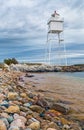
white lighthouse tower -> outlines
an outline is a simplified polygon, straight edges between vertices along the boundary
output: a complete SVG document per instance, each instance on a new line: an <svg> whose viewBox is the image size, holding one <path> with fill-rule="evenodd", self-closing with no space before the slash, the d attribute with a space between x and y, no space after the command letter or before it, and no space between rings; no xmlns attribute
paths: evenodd
<svg viewBox="0 0 84 130"><path fill-rule="evenodd" d="M46 50L47 55L46 53L47 59L46 59L49 63L50 65L51 63L51 46L52 48L51 43L52 40L58 41L59 50L58 54L59 52L59 65L61 65L61 56L60 45L62 41L64 41L63 37L62 39L61 37L61 33L63 33L64 29L63 31L63 27L64 19L61 17L60 16L56 11L51 15L51 18L49 19L47 25L48 23L48 27L47 40L47 52ZM65 59L65 64L67 65L66 50L65 45L64 43L64 47ZM56 34L58 38L56 40ZM54 38L53 36L54 34Z"/></svg>

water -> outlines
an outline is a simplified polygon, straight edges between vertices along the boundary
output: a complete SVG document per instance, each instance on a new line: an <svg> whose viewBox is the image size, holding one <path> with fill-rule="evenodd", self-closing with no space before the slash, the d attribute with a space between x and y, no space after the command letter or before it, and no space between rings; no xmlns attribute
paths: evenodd
<svg viewBox="0 0 84 130"><path fill-rule="evenodd" d="M80 78L84 78L84 72L72 72L74 73L66 72L68 73L63 73L64 75L71 76L77 78L75 77Z"/></svg>
<svg viewBox="0 0 84 130"><path fill-rule="evenodd" d="M71 78L76 79L84 80L84 72L62 72L58 73L59 76L63 76ZM53 72L53 74L54 74L54 73ZM57 74L56 73L56 75L57 75Z"/></svg>
<svg viewBox="0 0 84 130"><path fill-rule="evenodd" d="M49 72L45 73L35 73L33 78L30 80L34 80L33 81L36 86L35 90L44 90L40 93L43 94L48 97L51 98L58 100L67 101L71 102L70 107L77 110L77 112L78 112L84 116L84 97L83 99L84 95L84 72L72 72L74 73L66 72Z"/></svg>

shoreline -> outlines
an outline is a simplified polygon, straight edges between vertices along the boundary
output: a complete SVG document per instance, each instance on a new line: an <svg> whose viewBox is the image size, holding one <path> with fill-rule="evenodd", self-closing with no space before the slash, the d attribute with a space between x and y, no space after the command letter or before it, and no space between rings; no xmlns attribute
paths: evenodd
<svg viewBox="0 0 84 130"><path fill-rule="evenodd" d="M63 88L63 87L63 85L64 84L60 84L62 80L63 83L67 80L65 78L61 78L57 77L54 79L53 79L51 83L51 77L53 78L51 74L48 76L49 73L44 75L48 78L47 83L48 83L47 86L44 85L46 80L45 77L41 76L45 73L39 73L41 74L36 73L32 78L31 75L33 74L29 74L30 77L25 77L27 76L26 73L22 72L10 71L12 72L6 72L0 71L1 79L2 79L1 84L1 88L0 88L2 92L5 97L0 103L4 103L2 102L5 101L6 101L6 105L3 104L5 111L3 111L0 113L2 116L2 113L6 111L7 113L8 115L9 116L12 110L10 110L10 109L9 109L12 104L13 107L18 106L19 108L19 112L18 114L15 108L13 111L13 114L14 116L16 112L18 115L18 116L22 116L23 115L20 113L24 112L25 116L23 116L26 119L29 124L25 124L24 125L20 124L23 129L21 130L26 130L26 127L29 128L27 127L31 128L32 121L29 123L29 119L30 120L32 120L33 117L35 121L33 123L39 122L38 126L41 127L42 130L48 130L48 128L53 128L52 130L56 129L57 130L61 130L61 128L65 127L65 126L70 128L71 127L75 129L74 126L75 127L79 130L80 130L80 127L83 128L83 122L84 118L82 114L82 110L79 114L75 109L70 109L70 106L74 104L70 101L68 100L64 100L66 99L66 95L63 93L63 89L65 93L67 88ZM54 83L54 80L58 83L56 83L56 89L53 85L52 87L52 83ZM31 111L33 115L30 115L32 114L26 116L27 112L29 112ZM56 119L59 119L60 125L58 124L58 120ZM8 108L5 107L8 103ZM16 121L16 119L15 118L12 122ZM12 126L10 124L12 123L9 123L11 129ZM70 86L68 82L69 88L70 90ZM60 88L57 88L57 86L60 86ZM51 125L51 121L52 123L54 125ZM9 110L11 111L9 112L7 112ZM36 129L34 130L38 130L40 129ZM12 95L9 94L12 93ZM69 92L68 95L70 92L69 90ZM43 111L44 113L41 112ZM13 116L11 117L14 118ZM61 90L62 88L62 92ZM15 93L15 97L14 95ZM39 94L39 98L38 96ZM77 122L78 120L78 124Z"/></svg>
<svg viewBox="0 0 84 130"><path fill-rule="evenodd" d="M45 64L28 64L24 63L26 64L9 64L11 65L4 64L2 65L2 69L5 70L11 71L11 70L15 71L28 72L84 72L84 65L78 65L64 66L51 65Z"/></svg>

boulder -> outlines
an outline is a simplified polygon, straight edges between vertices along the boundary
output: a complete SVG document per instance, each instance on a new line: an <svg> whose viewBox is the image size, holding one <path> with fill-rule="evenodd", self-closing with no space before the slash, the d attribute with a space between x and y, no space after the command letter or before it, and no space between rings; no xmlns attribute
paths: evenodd
<svg viewBox="0 0 84 130"><path fill-rule="evenodd" d="M31 105L30 108L31 110L36 112L39 113L43 112L44 110L41 106L35 105Z"/></svg>
<svg viewBox="0 0 84 130"><path fill-rule="evenodd" d="M45 128L47 129L56 130L60 130L56 123L52 122L48 123L48 126Z"/></svg>
<svg viewBox="0 0 84 130"><path fill-rule="evenodd" d="M70 123L69 121L62 117L63 118L60 118L62 125L66 125Z"/></svg>
<svg viewBox="0 0 84 130"><path fill-rule="evenodd" d="M19 119L23 122L26 123L27 121L27 119L23 116L19 116L18 114L14 114L14 119L17 120L15 119Z"/></svg>
<svg viewBox="0 0 84 130"><path fill-rule="evenodd" d="M30 107L32 105L29 103L25 103L24 106L26 107Z"/></svg>
<svg viewBox="0 0 84 130"><path fill-rule="evenodd" d="M27 127L30 128L33 130L40 130L40 122L34 122L32 123Z"/></svg>
<svg viewBox="0 0 84 130"><path fill-rule="evenodd" d="M23 129L25 129L25 124L21 119L17 119L13 121L10 125L11 126L15 126L19 127Z"/></svg>
<svg viewBox="0 0 84 130"><path fill-rule="evenodd" d="M7 119L6 118L2 118L1 116L0 120L2 120L5 124L7 129L9 127L9 123Z"/></svg>
<svg viewBox="0 0 84 130"><path fill-rule="evenodd" d="M0 130L7 130L6 126L3 120L0 120Z"/></svg>
<svg viewBox="0 0 84 130"><path fill-rule="evenodd" d="M8 118L9 117L8 113L4 113L4 112L0 114L1 117Z"/></svg>
<svg viewBox="0 0 84 130"><path fill-rule="evenodd" d="M14 119L13 116L9 116L7 119L10 124Z"/></svg>
<svg viewBox="0 0 84 130"><path fill-rule="evenodd" d="M44 108L49 108L49 103L46 101L48 100L46 100L38 94L39 95L35 96L34 96L33 100L34 98L34 103ZM41 92L45 90L39 90Z"/></svg>
<svg viewBox="0 0 84 130"><path fill-rule="evenodd" d="M55 72L53 71L57 72L62 70L62 68L58 66L49 65L43 64L39 64L41 65L37 64L33 65L21 64L15 64L17 65L11 64L10 66L10 70L14 70L24 72ZM25 75L28 77L33 77L33 75Z"/></svg>
<svg viewBox="0 0 84 130"><path fill-rule="evenodd" d="M9 106L9 102L8 102L4 100L0 105L5 107L8 108Z"/></svg>
<svg viewBox="0 0 84 130"><path fill-rule="evenodd" d="M59 112L55 110L51 109L52 110L49 110L45 113L51 115L53 117L59 116L63 115Z"/></svg>
<svg viewBox="0 0 84 130"><path fill-rule="evenodd" d="M19 106L15 105L17 106L9 106L9 108L5 110L7 113L19 113L20 111L20 110Z"/></svg>
<svg viewBox="0 0 84 130"><path fill-rule="evenodd" d="M26 93L22 93L19 95L23 98L28 98L27 94Z"/></svg>
<svg viewBox="0 0 84 130"><path fill-rule="evenodd" d="M8 65L6 64L3 65L3 70L8 71L6 72L10 71L10 69Z"/></svg>
<svg viewBox="0 0 84 130"><path fill-rule="evenodd" d="M15 92L9 92L7 97L8 97L9 100L16 100L18 98L18 94Z"/></svg>
<svg viewBox="0 0 84 130"><path fill-rule="evenodd" d="M65 105L61 103L53 103L53 106L52 104L51 109L52 109L56 110L64 114L68 114L70 110L70 108Z"/></svg>
<svg viewBox="0 0 84 130"><path fill-rule="evenodd" d="M3 99L4 101L5 95L4 94L0 93L0 101L1 103ZM5 86L0 86L1 87L3 88Z"/></svg>

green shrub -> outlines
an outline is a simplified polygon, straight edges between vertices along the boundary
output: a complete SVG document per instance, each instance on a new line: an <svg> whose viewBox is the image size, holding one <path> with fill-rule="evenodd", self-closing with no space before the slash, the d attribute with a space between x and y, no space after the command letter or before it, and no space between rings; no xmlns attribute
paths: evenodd
<svg viewBox="0 0 84 130"><path fill-rule="evenodd" d="M14 64L18 64L18 61L14 58L10 59L9 57L8 59L4 59L4 63L8 64L6 65Z"/></svg>

